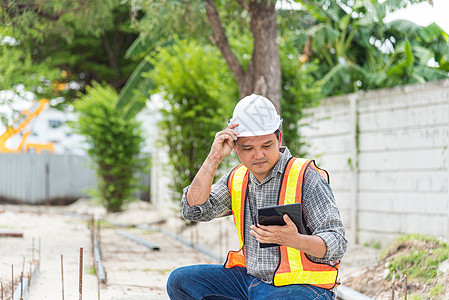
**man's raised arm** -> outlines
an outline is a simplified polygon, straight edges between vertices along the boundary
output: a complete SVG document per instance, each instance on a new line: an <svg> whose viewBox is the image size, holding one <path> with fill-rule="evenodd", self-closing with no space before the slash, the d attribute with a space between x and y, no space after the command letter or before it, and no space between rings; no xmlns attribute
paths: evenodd
<svg viewBox="0 0 449 300"><path fill-rule="evenodd" d="M234 146L234 142L237 138L238 133L232 129L239 125L237 124L231 124L222 131L218 132L216 135L209 154L192 182L186 196L189 206L202 205L208 199L216 170L223 159L230 154Z"/></svg>

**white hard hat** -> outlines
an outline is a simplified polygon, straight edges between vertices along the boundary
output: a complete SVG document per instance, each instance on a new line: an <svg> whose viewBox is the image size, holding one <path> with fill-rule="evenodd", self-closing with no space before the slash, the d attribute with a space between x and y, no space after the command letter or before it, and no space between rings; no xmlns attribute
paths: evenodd
<svg viewBox="0 0 449 300"><path fill-rule="evenodd" d="M234 109L233 115L228 124L239 123L239 125L233 129L239 133L238 137L257 136L266 135L274 132L279 129L282 123L282 120L278 114L272 102L263 96L253 94L245 97L238 102Z"/></svg>

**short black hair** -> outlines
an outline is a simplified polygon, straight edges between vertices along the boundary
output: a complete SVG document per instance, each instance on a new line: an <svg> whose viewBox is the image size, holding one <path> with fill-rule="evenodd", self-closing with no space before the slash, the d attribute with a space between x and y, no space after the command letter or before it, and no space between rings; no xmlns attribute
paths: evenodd
<svg viewBox="0 0 449 300"><path fill-rule="evenodd" d="M280 129L277 129L274 133L276 136L279 142L280 138L280 131L281 133Z"/></svg>

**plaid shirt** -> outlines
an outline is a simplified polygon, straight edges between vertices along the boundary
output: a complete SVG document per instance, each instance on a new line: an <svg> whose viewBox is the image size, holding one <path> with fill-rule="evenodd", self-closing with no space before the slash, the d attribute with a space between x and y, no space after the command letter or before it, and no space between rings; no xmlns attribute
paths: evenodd
<svg viewBox="0 0 449 300"><path fill-rule="evenodd" d="M330 186L314 168L310 167L306 171L303 192L303 232L319 236L325 243L327 247L325 257L321 259L307 255L310 260L317 262L333 262L341 259L346 250L347 242L345 238L345 231ZM248 192L245 210L245 256L247 273L269 284L273 283L274 274L279 262L279 247L259 248L259 242L250 234L251 212L257 215L257 209L268 206L277 205L283 170L291 156L290 152L286 147L282 147L280 152L283 152L278 161L260 184L253 173L249 172ZM189 220L206 222L216 217L231 214L231 199L227 184L229 173L212 185L210 196L204 204L190 207L187 202L186 195L189 187L185 187L182 199L182 210L184 218Z"/></svg>

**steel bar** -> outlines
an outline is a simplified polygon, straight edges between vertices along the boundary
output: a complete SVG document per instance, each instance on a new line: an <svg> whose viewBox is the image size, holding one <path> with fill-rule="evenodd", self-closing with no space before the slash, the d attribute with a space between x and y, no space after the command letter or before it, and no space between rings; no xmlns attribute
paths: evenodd
<svg viewBox="0 0 449 300"><path fill-rule="evenodd" d="M0 237L14 237L21 238L23 237L23 233L19 232L5 231L1 231L0 233Z"/></svg>
<svg viewBox="0 0 449 300"><path fill-rule="evenodd" d="M404 288L404 299L407 300L407 273L405 273Z"/></svg>
<svg viewBox="0 0 449 300"><path fill-rule="evenodd" d="M30 267L29 274L28 279L29 277L27 289L29 293L30 290L30 286L32 273L32 262L30 262Z"/></svg>
<svg viewBox="0 0 449 300"><path fill-rule="evenodd" d="M103 283L106 283L106 278L104 269L101 258L101 254L99 249L99 245L96 233L93 233L94 254L94 259L96 262L96 271L98 279Z"/></svg>
<svg viewBox="0 0 449 300"><path fill-rule="evenodd" d="M83 248L80 248L79 268L79 300L82 300L82 293L83 275Z"/></svg>
<svg viewBox="0 0 449 300"><path fill-rule="evenodd" d="M100 291L101 287L100 283L100 279L97 275L97 288L98 296L98 300L100 300ZM96 261L96 268L98 271L98 261Z"/></svg>
<svg viewBox="0 0 449 300"><path fill-rule="evenodd" d="M337 291L337 299L349 300L353 300L357 299L358 300L371 300L373 299L356 291L343 285L339 285Z"/></svg>
<svg viewBox="0 0 449 300"><path fill-rule="evenodd" d="M14 267L12 264L11 268L12 272L12 277L11 292L13 296L14 294Z"/></svg>
<svg viewBox="0 0 449 300"><path fill-rule="evenodd" d="M38 264L39 262L39 269L41 265L41 238L39 237L38 241L39 249L38 247L39 253L39 259Z"/></svg>
<svg viewBox="0 0 449 300"><path fill-rule="evenodd" d="M22 277L20 282L19 283L17 287L13 293L12 298L14 300L18 300L23 298L23 291L24 291L22 287L26 286L28 284L29 278L27 277Z"/></svg>
<svg viewBox="0 0 449 300"><path fill-rule="evenodd" d="M19 284L12 294L12 299L15 300L19 300L21 297L27 290L22 288L28 286L29 288L31 279L37 272L39 264L40 263L36 261L31 264L30 269L30 275L28 276L22 276L21 282Z"/></svg>
<svg viewBox="0 0 449 300"><path fill-rule="evenodd" d="M61 275L62 291L62 300L64 300L64 277L63 273L64 275L63 270L63 256L61 253Z"/></svg>
<svg viewBox="0 0 449 300"><path fill-rule="evenodd" d="M152 250L160 250L160 247L157 245L153 244L146 240L130 234L122 230L116 230L116 233L135 242L144 246Z"/></svg>
<svg viewBox="0 0 449 300"><path fill-rule="evenodd" d="M24 273L25 263L25 258L23 255L23 260L22 271L22 275Z"/></svg>
<svg viewBox="0 0 449 300"><path fill-rule="evenodd" d="M394 287L395 289L395 276L396 274L395 273L397 272L393 271L392 278L392 300L394 300L394 296L395 292Z"/></svg>

